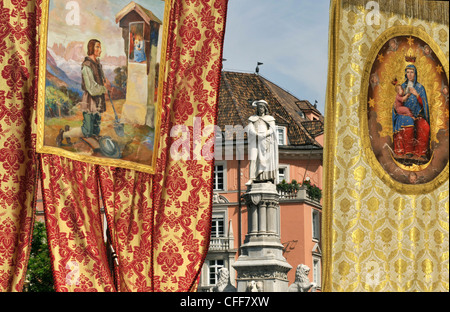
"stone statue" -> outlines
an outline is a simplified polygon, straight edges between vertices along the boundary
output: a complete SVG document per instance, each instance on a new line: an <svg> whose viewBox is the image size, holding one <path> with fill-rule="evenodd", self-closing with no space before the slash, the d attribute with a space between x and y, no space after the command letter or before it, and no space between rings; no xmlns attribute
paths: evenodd
<svg viewBox="0 0 450 312"><path fill-rule="evenodd" d="M217 193L213 193L213 203L216 204L228 203L229 202L227 198L224 196Z"/></svg>
<svg viewBox="0 0 450 312"><path fill-rule="evenodd" d="M217 274L218 276L218 280L217 285L213 288L213 292L236 292L236 288L231 284L229 270L226 268L220 268Z"/></svg>
<svg viewBox="0 0 450 312"><path fill-rule="evenodd" d="M269 114L268 102L262 100L254 101L252 106L256 106L256 115L254 115L249 118L248 130L249 154L250 165L249 172L250 179L245 185L250 185L255 182L270 182L276 185L278 174L278 144L276 127L275 122L275 118Z"/></svg>
<svg viewBox="0 0 450 312"><path fill-rule="evenodd" d="M255 282L257 281L252 280L247 283L247 292L263 292L263 282L261 281Z"/></svg>
<svg viewBox="0 0 450 312"><path fill-rule="evenodd" d="M297 267L295 275L295 279L294 283L289 286L288 291L289 292L308 292L311 288L311 292L315 292L317 287L317 285L309 280L308 275L310 271L310 269L307 265L301 264L300 263Z"/></svg>

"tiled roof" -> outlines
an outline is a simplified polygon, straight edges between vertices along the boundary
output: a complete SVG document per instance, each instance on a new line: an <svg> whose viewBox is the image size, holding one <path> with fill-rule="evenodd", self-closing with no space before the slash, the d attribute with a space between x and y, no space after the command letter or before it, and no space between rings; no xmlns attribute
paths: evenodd
<svg viewBox="0 0 450 312"><path fill-rule="evenodd" d="M116 23L117 23L121 20L128 14L131 12L135 11L140 17L146 21L146 23L150 23L150 21L154 21L158 23L158 24L162 24L161 20L158 19L151 11L146 9L142 6L132 1L129 4L124 7L121 11L117 13L115 17L116 19Z"/></svg>
<svg viewBox="0 0 450 312"><path fill-rule="evenodd" d="M234 126L241 125L245 127L248 123L248 118L255 114L256 110L251 104L254 100L258 100L262 99L268 102L269 106L270 114L275 117L277 125L286 126L288 130L288 139L290 145L313 145L321 148L322 146L313 138L317 135L323 133L323 117L318 110L313 107L308 101L301 101L291 94L265 78L257 74L222 71L222 75L219 98L218 117L218 126L224 131L226 125ZM312 121L300 115L303 109L306 113L306 110L314 110L319 116L319 120Z"/></svg>
<svg viewBox="0 0 450 312"><path fill-rule="evenodd" d="M318 135L323 134L324 130L324 125L322 121L320 120L309 120L311 121L306 121L302 122L303 127L313 136L317 136Z"/></svg>
<svg viewBox="0 0 450 312"><path fill-rule="evenodd" d="M319 114L321 114L320 113L315 106L314 106L307 100L301 100L297 102L297 106L302 110L306 112L311 111L315 112Z"/></svg>

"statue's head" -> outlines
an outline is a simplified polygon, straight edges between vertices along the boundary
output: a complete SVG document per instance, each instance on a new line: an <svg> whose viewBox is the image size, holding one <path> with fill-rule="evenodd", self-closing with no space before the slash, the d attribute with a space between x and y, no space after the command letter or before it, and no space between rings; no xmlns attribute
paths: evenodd
<svg viewBox="0 0 450 312"><path fill-rule="evenodd" d="M252 103L252 106L255 106L257 111L257 115L259 116L268 115L269 113L268 103L264 100L257 100Z"/></svg>
<svg viewBox="0 0 450 312"><path fill-rule="evenodd" d="M220 268L217 273L217 274L219 278L219 280L226 280L228 281L229 276L229 272L227 268Z"/></svg>

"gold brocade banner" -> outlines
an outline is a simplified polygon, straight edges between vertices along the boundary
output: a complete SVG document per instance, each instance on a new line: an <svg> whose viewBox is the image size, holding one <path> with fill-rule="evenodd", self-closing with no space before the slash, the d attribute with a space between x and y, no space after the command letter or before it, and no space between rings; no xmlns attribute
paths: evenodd
<svg viewBox="0 0 450 312"><path fill-rule="evenodd" d="M396 1L334 0L330 7L329 66L327 91L324 169L325 183L323 234L324 241L323 282L325 291L449 291L449 113L449 3L445 1Z"/></svg>

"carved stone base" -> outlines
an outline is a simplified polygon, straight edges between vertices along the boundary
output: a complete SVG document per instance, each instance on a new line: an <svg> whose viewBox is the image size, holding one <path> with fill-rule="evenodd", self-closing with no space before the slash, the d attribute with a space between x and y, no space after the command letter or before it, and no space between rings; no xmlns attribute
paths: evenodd
<svg viewBox="0 0 450 312"><path fill-rule="evenodd" d="M263 292L287 292L288 288L288 283L287 274L292 267L284 259L284 261L276 259L257 259L246 256L240 256L237 261L233 266L237 272L237 292L250 292L254 291Z"/></svg>
<svg viewBox="0 0 450 312"><path fill-rule="evenodd" d="M237 272L237 292L259 291L270 292L284 292L288 290L288 283L287 274L292 267L282 255L283 246L280 242L278 225L279 217L279 196L276 190L276 185L269 183L255 183L249 186L244 196L247 205L248 217L248 231L244 243L241 248L241 254L233 266Z"/></svg>

